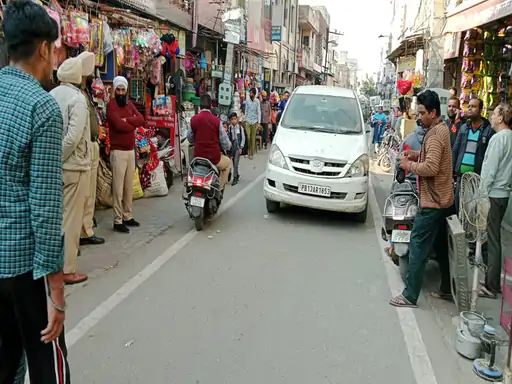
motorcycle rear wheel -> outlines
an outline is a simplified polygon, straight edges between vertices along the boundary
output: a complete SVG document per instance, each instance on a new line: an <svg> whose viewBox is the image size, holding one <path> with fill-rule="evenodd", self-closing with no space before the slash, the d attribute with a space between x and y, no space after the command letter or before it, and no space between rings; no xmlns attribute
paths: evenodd
<svg viewBox="0 0 512 384"><path fill-rule="evenodd" d="M201 216L195 217L194 220L195 228L198 232L203 230L204 224L204 218L202 214Z"/></svg>

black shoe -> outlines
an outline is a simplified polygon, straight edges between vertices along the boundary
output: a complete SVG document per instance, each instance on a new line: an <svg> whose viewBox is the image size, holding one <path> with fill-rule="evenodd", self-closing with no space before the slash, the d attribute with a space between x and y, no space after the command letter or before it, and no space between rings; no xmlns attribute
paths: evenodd
<svg viewBox="0 0 512 384"><path fill-rule="evenodd" d="M126 224L124 223L120 223L122 224L114 224L113 226L113 230L117 232L124 233L129 233L130 231Z"/></svg>
<svg viewBox="0 0 512 384"><path fill-rule="evenodd" d="M100 245L105 243L105 239L97 236L95 235L92 236L87 238L80 238L80 245Z"/></svg>
<svg viewBox="0 0 512 384"><path fill-rule="evenodd" d="M129 227L140 227L140 223L135 220L132 217L132 219L125 221L123 221L124 224Z"/></svg>

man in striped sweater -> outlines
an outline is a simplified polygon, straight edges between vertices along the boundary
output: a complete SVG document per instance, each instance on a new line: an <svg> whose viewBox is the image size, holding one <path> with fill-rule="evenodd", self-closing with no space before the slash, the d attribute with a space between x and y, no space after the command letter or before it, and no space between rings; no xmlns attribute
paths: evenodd
<svg viewBox="0 0 512 384"><path fill-rule="evenodd" d="M439 96L433 91L427 90L418 95L418 106L417 111L423 126L427 130L420 151L405 150L399 157L399 166L406 171L410 171L417 175L418 192L420 197L420 209L416 216L411 236L409 251L409 265L402 294L390 300L391 305L399 307L416 307L422 285L424 270L428 256L435 251L441 274L441 290L431 294L435 297L445 299L451 299L451 290L448 253L446 218L453 213L454 196L453 188L452 156L449 129L441 117Z"/></svg>

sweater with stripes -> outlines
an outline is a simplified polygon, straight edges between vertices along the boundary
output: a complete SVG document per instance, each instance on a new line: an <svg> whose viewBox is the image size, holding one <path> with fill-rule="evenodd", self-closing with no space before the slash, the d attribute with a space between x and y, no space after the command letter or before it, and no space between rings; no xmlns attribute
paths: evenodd
<svg viewBox="0 0 512 384"><path fill-rule="evenodd" d="M450 208L454 203L453 173L452 164L452 156L450 136L450 132L445 122L439 117L428 130L424 138L417 162L411 162L409 169L418 176L418 186L420 197L420 206L423 208Z"/></svg>

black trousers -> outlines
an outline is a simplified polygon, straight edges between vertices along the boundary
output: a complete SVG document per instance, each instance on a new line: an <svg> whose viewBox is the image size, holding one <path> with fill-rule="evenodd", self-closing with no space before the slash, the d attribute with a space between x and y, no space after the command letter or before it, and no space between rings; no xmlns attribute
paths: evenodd
<svg viewBox="0 0 512 384"><path fill-rule="evenodd" d="M31 384L71 384L70 373L67 358L67 351L64 339L64 331L57 341L46 344L41 341L41 331L45 329L48 323L47 298L44 279L33 280L32 272L10 278L0 280L0 384L13 384L20 362L25 350L29 371Z"/></svg>
<svg viewBox="0 0 512 384"><path fill-rule="evenodd" d="M489 198L490 202L490 207L487 222L487 248L487 252L483 253L484 262L488 267L485 279L485 285L488 290L494 293L501 293L501 273L503 264L502 259L501 230L501 225L508 206L509 198Z"/></svg>

